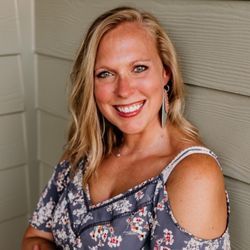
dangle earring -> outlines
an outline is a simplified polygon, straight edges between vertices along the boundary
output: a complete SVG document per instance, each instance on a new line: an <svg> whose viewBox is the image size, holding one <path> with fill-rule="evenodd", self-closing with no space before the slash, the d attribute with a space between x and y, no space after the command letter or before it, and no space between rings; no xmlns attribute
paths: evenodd
<svg viewBox="0 0 250 250"><path fill-rule="evenodd" d="M169 85L167 85L164 87L164 91L162 101L161 116L161 125L163 129L166 125L168 112L167 114L167 108L168 104L167 106L166 103L168 100L167 101L167 97L169 90Z"/></svg>
<svg viewBox="0 0 250 250"><path fill-rule="evenodd" d="M102 140L104 138L105 132L105 119L103 115L101 115L102 119Z"/></svg>

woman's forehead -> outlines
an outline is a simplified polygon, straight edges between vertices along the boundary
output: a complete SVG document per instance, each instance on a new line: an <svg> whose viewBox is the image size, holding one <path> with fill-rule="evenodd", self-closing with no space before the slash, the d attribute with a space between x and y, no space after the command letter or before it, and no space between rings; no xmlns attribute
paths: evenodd
<svg viewBox="0 0 250 250"><path fill-rule="evenodd" d="M102 39L99 45L97 53L97 61L108 60L111 58L115 57L118 59L119 56L125 58L134 54L135 58L137 56L143 57L145 59L152 57L156 52L158 55L156 46L155 41L151 35L145 28L140 25L136 23L125 23L118 26L112 30L107 33Z"/></svg>

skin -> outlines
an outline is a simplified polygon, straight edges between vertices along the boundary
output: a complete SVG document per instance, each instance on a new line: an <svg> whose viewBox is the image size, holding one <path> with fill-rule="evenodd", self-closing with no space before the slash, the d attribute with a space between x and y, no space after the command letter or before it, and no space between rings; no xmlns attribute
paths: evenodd
<svg viewBox="0 0 250 250"><path fill-rule="evenodd" d="M119 128L124 134L123 145L118 149L122 156L118 158L113 155L105 157L98 169L97 174L90 178L89 187L92 204L96 204L109 199L150 178L158 175L166 165L182 150L190 146L201 145L195 141L185 142L181 140L183 134L169 122L162 129L159 118L159 112L162 102L163 88L170 78L170 73L168 69L164 69L156 48L155 40L143 27L135 23L123 23L106 34L100 42L97 54L95 69L95 88L94 93L97 105L99 109L106 119ZM195 154L187 157L178 164L169 177L166 188L173 213L179 224L189 232L200 238L210 239L220 236L224 231L226 226L227 212L223 176L216 162L212 157L201 154ZM29 226L24 237L22 249L30 249L34 250L41 249L53 249L53 234L40 231ZM134 104L140 105L140 109L130 112L122 112L129 107L135 108Z"/></svg>

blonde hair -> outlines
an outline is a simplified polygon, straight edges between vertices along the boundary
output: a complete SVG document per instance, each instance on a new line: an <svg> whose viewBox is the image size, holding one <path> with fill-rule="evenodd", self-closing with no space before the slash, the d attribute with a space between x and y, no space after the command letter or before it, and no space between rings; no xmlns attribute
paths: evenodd
<svg viewBox="0 0 250 250"><path fill-rule="evenodd" d="M87 159L87 167L84 173L83 184L86 184L101 162L104 156L111 153L113 147L120 145L122 139L122 135L121 131L105 120L97 108L94 96L94 72L95 60L99 43L105 34L122 23L127 22L135 22L142 25L155 39L159 55L165 68L169 69L172 75L171 80L171 89L169 93L169 108L168 117L169 121L180 129L188 140L199 140L198 131L183 117L184 101L183 81L180 72L174 47L168 36L155 17L148 13L131 7L119 7L106 12L97 18L89 28L76 58L71 75L71 90L69 108L73 119L69 130L68 139L64 156L65 156L75 168L80 159Z"/></svg>

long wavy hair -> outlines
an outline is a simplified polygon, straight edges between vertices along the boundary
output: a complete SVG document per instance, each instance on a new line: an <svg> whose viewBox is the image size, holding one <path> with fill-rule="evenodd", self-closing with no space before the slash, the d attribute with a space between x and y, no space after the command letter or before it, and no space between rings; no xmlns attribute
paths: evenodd
<svg viewBox="0 0 250 250"><path fill-rule="evenodd" d="M121 144L123 133L117 128L104 119L97 107L94 95L94 74L95 60L97 53L99 43L105 34L119 25L125 22L135 22L139 24L152 35L155 40L158 52L164 67L169 69L171 73L171 86L169 94L169 103L168 120L182 131L186 140L199 140L198 130L183 117L184 105L184 86L177 60L175 49L167 34L158 21L152 14L130 7L119 7L106 12L97 18L88 29L84 40L81 45L74 64L71 75L71 86L69 100L69 109L72 116L72 120L69 131L64 156L72 165L75 170L78 164L81 159L85 159L87 163L83 179L83 185L85 186L89 179L102 161L103 157L111 153L113 149Z"/></svg>

